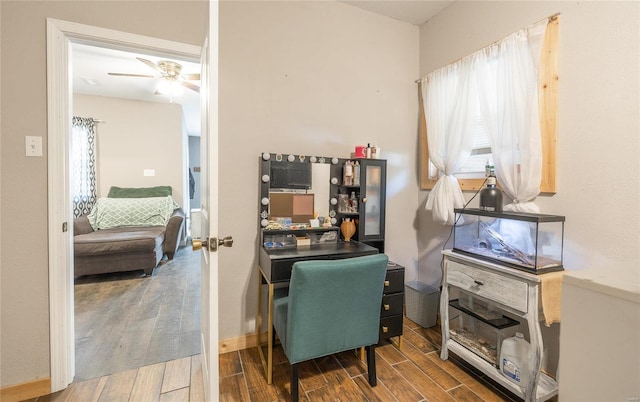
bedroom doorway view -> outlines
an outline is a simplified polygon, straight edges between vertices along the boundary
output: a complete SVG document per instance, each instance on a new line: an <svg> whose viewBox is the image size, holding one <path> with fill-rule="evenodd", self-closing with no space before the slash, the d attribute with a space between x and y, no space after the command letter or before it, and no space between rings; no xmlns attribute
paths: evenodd
<svg viewBox="0 0 640 402"><path fill-rule="evenodd" d="M74 43L72 49L73 92L72 112L74 117L83 118L85 127L76 119L71 137L70 170L71 184L74 215L83 216L90 214L91 218L74 222L74 234L92 230L93 226L110 227L115 241L110 243L86 235L74 248L79 253L121 253L104 262L89 263L74 281L75 355L75 382L87 380L199 354L201 349L200 328L200 253L190 248L190 211L200 209L199 172L200 156L199 61L177 60L167 55L151 55ZM130 227L149 217L121 217L118 208L141 211L148 207L147 203L164 202L164 194L142 194L154 198L130 200L127 194L110 192L113 188L168 188L173 201L184 211L183 229L178 232L176 248L163 246L162 241L169 242L171 221L164 227L154 221L154 226L164 228L155 237L142 241ZM146 241L159 259L152 276L145 276L143 268L148 270L148 258L136 254L136 248ZM103 198L115 198L119 200L97 201Z"/></svg>

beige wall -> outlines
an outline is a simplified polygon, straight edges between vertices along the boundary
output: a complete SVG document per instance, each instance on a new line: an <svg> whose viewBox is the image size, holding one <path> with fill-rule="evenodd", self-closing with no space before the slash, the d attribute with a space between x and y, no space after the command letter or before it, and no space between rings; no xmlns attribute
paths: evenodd
<svg viewBox="0 0 640 402"><path fill-rule="evenodd" d="M539 196L537 202L543 213L566 215L564 262L566 270L598 269L605 275L638 282L640 232L639 181L640 166L638 155L640 144L639 88L640 60L639 2L503 2L481 1L477 2L456 2L420 28L420 74L424 75L554 13L560 13L559 121L557 169L558 191L554 196ZM440 250L451 230L433 223L430 211L423 210L428 192L419 192L420 210L418 240L420 244L420 276L425 282L436 283L440 281ZM559 325L553 325L551 329L543 328L547 342L549 362L557 358ZM560 364L563 370L576 369ZM467 193L465 198L470 199L473 194ZM477 207L477 199L470 204Z"/></svg>
<svg viewBox="0 0 640 402"><path fill-rule="evenodd" d="M46 29L46 17L87 24L196 45L200 45L205 32L207 3L183 1L149 2L88 1L1 1L0 5L1 13L1 61L0 94L2 99L1 110L1 180L0 241L2 245L0 297L1 310L0 371L0 387L49 376L49 317L47 223L47 182ZM43 136L44 157L24 157L24 137L28 135Z"/></svg>
<svg viewBox="0 0 640 402"><path fill-rule="evenodd" d="M220 193L225 195L220 201L220 235L234 235L234 247L220 252L220 339L254 333L257 302L258 187L259 183L258 157L263 152L277 152L309 155L349 157L355 145L369 142L382 147L382 156L388 160L387 249L390 258L407 266L409 275L415 275L417 254L415 221L418 194L416 168L417 89L414 83L418 73L418 27L380 16L338 2L222 2L220 6Z"/></svg>
<svg viewBox="0 0 640 402"><path fill-rule="evenodd" d="M97 139L97 165L98 197L106 197L111 186L126 187L147 187L161 185L170 185L173 190L173 198L183 207L183 188L186 180L182 148L186 146L183 142L183 126L182 107L177 104L146 102L80 94L74 94L74 115L93 118L106 121L97 125L96 133ZM155 170L155 176L144 176L143 171L147 169Z"/></svg>

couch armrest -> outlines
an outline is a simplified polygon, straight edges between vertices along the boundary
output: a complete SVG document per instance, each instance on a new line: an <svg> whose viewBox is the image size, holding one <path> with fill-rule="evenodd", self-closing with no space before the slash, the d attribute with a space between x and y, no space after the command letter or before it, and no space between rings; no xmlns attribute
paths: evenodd
<svg viewBox="0 0 640 402"><path fill-rule="evenodd" d="M94 231L86 215L76 218L74 218L73 231L73 236L90 233Z"/></svg>
<svg viewBox="0 0 640 402"><path fill-rule="evenodd" d="M174 255L178 248L181 240L185 217L184 212L180 207L173 212L166 226L165 233L165 237L163 245L163 251L167 256L169 260L173 259Z"/></svg>

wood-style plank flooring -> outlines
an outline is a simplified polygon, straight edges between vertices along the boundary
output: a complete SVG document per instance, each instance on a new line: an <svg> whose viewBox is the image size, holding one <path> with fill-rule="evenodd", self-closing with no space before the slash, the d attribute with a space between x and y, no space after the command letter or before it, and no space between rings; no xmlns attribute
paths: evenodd
<svg viewBox="0 0 640 402"><path fill-rule="evenodd" d="M203 387L200 354L188 357L154 364L85 381L75 382L65 389L56 393L27 400L26 402L152 402L172 402L176 401L187 402L204 402L204 394Z"/></svg>
<svg viewBox="0 0 640 402"><path fill-rule="evenodd" d="M401 352L391 343L376 348L378 385L372 389L368 384L365 363L359 360L354 350L304 363L300 367L300 399L310 401L389 401L400 402L423 401L515 401L519 400L458 360L441 361L439 355L440 334L438 327L425 329L405 318L403 347ZM204 402L200 354L191 357L160 363L80 382L75 382L66 389L57 393L29 400L26 402L102 402L123 401L136 402L171 401ZM256 347L220 355L220 401L255 402L290 401L290 366L281 348L277 346L274 351L274 383L268 386L258 352Z"/></svg>
<svg viewBox="0 0 640 402"><path fill-rule="evenodd" d="M366 363L359 360L354 350L302 363L299 368L300 384L300 400L317 401L394 401L398 402L429 401L519 401L517 397L502 389L478 372L457 359L455 363L450 360L442 361L439 356L440 332L438 327L425 329L405 318L403 346L401 352L392 344L387 343L376 348L378 385L373 388L368 385ZM268 386L257 348L222 354L220 358L220 400L244 402L283 401L290 400L290 366L280 346L274 348L274 361L273 384Z"/></svg>
<svg viewBox="0 0 640 402"><path fill-rule="evenodd" d="M193 355L200 353L200 253L182 246L171 261L165 259L161 261L154 276L142 278L142 271L87 276L76 279L75 287L76 381L88 380Z"/></svg>

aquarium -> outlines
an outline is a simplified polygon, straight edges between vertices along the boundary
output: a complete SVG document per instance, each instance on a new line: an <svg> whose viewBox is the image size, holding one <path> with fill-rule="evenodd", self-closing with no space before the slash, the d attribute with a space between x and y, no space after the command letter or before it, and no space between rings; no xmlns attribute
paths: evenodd
<svg viewBox="0 0 640 402"><path fill-rule="evenodd" d="M477 315L476 313L465 308L460 305L459 300L451 300L449 303L450 308L449 317L449 337L495 366L497 366L497 357L500 356L500 350L503 340L508 338L514 336L518 329L520 322L500 314L499 316L492 319L486 319Z"/></svg>
<svg viewBox="0 0 640 402"><path fill-rule="evenodd" d="M456 221L454 229L453 251L469 255L494 262L505 264L518 269L537 274L554 271L563 270L563 252L564 216L514 212L494 212L477 209L456 209Z"/></svg>

